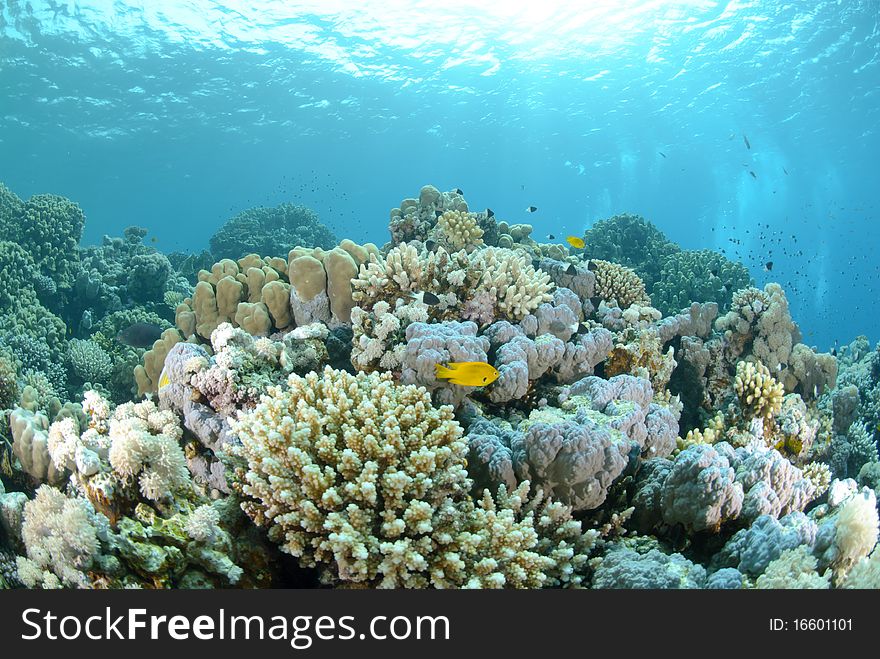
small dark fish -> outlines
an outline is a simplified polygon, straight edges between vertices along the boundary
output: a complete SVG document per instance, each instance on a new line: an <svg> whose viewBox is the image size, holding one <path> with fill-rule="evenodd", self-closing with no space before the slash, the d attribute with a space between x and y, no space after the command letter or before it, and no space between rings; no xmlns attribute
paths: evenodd
<svg viewBox="0 0 880 659"><path fill-rule="evenodd" d="M443 211L437 210L435 212L435 218L438 218L443 215Z"/></svg>
<svg viewBox="0 0 880 659"><path fill-rule="evenodd" d="M577 269L575 265L576 264L570 264L566 270L567 275L577 275Z"/></svg>
<svg viewBox="0 0 880 659"><path fill-rule="evenodd" d="M463 196L463 191L459 188L457 188L453 191L457 194L461 196Z"/></svg>
<svg viewBox="0 0 880 659"><path fill-rule="evenodd" d="M773 261L767 261L764 266L766 271L772 271L773 267Z"/></svg>
<svg viewBox="0 0 880 659"><path fill-rule="evenodd" d="M597 270L599 268L598 267L593 261L589 261L587 266L589 271L593 272Z"/></svg>
<svg viewBox="0 0 880 659"><path fill-rule="evenodd" d="M137 322L119 331L115 338L119 342L131 347L140 348L147 348L152 346L154 342L160 338L163 330L158 326L152 323L142 322Z"/></svg>
<svg viewBox="0 0 880 659"><path fill-rule="evenodd" d="M439 297L434 294L430 292L422 292L422 302L427 305L430 306L436 305L440 303Z"/></svg>
<svg viewBox="0 0 880 659"><path fill-rule="evenodd" d="M555 240L555 236L552 234L548 234L547 237L548 240Z"/></svg>
<svg viewBox="0 0 880 659"><path fill-rule="evenodd" d="M750 142L745 134L743 134L743 136L744 142L748 150L749 149L750 151L751 147Z"/></svg>
<svg viewBox="0 0 880 659"><path fill-rule="evenodd" d="M153 236L151 239L151 242L155 244L155 243L159 242L158 241L157 237Z"/></svg>
<svg viewBox="0 0 880 659"><path fill-rule="evenodd" d="M661 155L664 159L667 158L666 154L660 151L658 151L659 155Z"/></svg>
<svg viewBox="0 0 880 659"><path fill-rule="evenodd" d="M586 324L582 322L582 323L579 324L578 331L587 333L590 332L590 327Z"/></svg>
<svg viewBox="0 0 880 659"><path fill-rule="evenodd" d="M832 347L831 351L831 355L836 357L837 355L837 351L836 349Z"/></svg>
<svg viewBox="0 0 880 659"><path fill-rule="evenodd" d="M487 218L493 218L495 214L490 208L487 208L486 211Z"/></svg>
<svg viewBox="0 0 880 659"><path fill-rule="evenodd" d="M782 167L784 173L786 174L784 175L788 175L789 174L784 166L783 169Z"/></svg>
<svg viewBox="0 0 880 659"><path fill-rule="evenodd" d="M529 206L526 210L526 212L532 213L536 211L537 211L537 207L533 206Z"/></svg>
<svg viewBox="0 0 880 659"><path fill-rule="evenodd" d="M430 252L434 251L436 247L436 242L433 240L428 239L425 243L425 249Z"/></svg>
<svg viewBox="0 0 880 659"><path fill-rule="evenodd" d="M749 173L755 180L757 177L754 171L750 170Z"/></svg>

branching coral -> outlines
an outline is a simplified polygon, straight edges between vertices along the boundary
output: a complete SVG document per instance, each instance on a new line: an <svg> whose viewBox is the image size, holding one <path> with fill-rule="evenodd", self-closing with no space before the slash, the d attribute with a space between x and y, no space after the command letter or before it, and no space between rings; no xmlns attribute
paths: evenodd
<svg viewBox="0 0 880 659"><path fill-rule="evenodd" d="M458 319L458 309L466 309L465 317L492 318L496 317L519 320L551 298L552 285L547 274L533 268L527 256L515 251L492 247L474 251L469 255L462 251L450 254L440 247L433 252L420 252L412 245L404 245L391 249L383 260L373 258L370 263L362 266L357 277L352 280L354 302L368 312L380 300L394 307L397 300L428 292L438 296L440 302L430 309L431 319ZM471 308L476 300L481 300L477 308Z"/></svg>
<svg viewBox="0 0 880 659"><path fill-rule="evenodd" d="M393 310L386 301L377 302L369 312L355 306L351 312L353 336L351 355L351 363L359 370L372 370L378 367L387 370L400 370L406 350L406 331L410 324L428 321L428 306L415 300L406 302L402 299L398 299Z"/></svg>
<svg viewBox="0 0 880 659"><path fill-rule="evenodd" d="M617 306L624 310L632 304L650 304L650 300L647 295L644 283L634 271L619 264L597 259L590 260L591 268L593 266L596 279L594 295L607 302L615 301Z"/></svg>
<svg viewBox="0 0 880 659"><path fill-rule="evenodd" d="M503 490L495 502L486 494L477 507L468 495L470 484L464 465L466 447L450 407L433 408L425 389L394 385L390 375L362 374L354 376L327 368L322 375L290 376L287 389L276 388L252 411L232 423L242 443L238 452L249 464L241 489L250 499L242 507L257 523L269 527L269 537L305 565L322 567L325 578L385 587L461 587L523 587L552 582L562 556L569 556L556 536L542 541L534 526L533 513L519 514ZM575 580L563 570L556 580ZM578 530L567 524L569 539ZM514 494L521 500L528 486Z"/></svg>
<svg viewBox="0 0 880 659"><path fill-rule="evenodd" d="M782 407L784 392L783 386L774 379L767 368L762 363L738 362L734 386L741 408L746 419L762 418L766 426L771 424L773 415L779 413Z"/></svg>
<svg viewBox="0 0 880 659"><path fill-rule="evenodd" d="M483 244L483 231L479 226L473 214L454 210L447 210L437 220L437 235L448 248L455 251L463 249L470 251Z"/></svg>
<svg viewBox="0 0 880 659"><path fill-rule="evenodd" d="M411 386L395 387L389 375L351 375L326 369L322 375L290 376L286 392L276 388L250 413L233 422L233 429L242 442L240 452L250 467L241 488L250 499L243 508L259 524L269 526L269 536L306 565L324 564L337 571L336 579L387 585L422 585L432 578L429 561L435 549L430 535L437 516L450 509L467 489L464 455L466 448L450 407L432 408L427 392Z"/></svg>

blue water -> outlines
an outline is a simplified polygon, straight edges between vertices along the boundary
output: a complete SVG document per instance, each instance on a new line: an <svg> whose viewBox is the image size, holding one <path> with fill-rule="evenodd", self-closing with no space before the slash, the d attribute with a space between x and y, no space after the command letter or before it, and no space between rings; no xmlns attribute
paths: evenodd
<svg viewBox="0 0 880 659"><path fill-rule="evenodd" d="M536 235L576 233L604 217L625 211L644 215L685 248L716 248L748 265L757 283L782 282L807 343L824 349L862 333L880 340L875 305L878 296L880 101L880 1L770 2L555 1L490 3L461 0L430 2L246 2L95 0L76 2L0 0L0 179L21 197L43 192L62 194L80 203L88 216L84 240L90 244L133 223L148 227L162 250L200 250L222 221L248 206L291 201L312 206L337 234L381 244L387 240L388 210L429 182L443 189L462 188L472 210L490 206L501 220L534 223Z"/></svg>

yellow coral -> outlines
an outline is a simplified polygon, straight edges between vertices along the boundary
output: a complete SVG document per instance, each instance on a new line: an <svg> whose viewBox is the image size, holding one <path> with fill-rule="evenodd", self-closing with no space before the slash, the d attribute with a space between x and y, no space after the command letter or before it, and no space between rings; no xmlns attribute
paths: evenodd
<svg viewBox="0 0 880 659"><path fill-rule="evenodd" d="M447 244L455 250L465 249L469 251L478 246L483 244L483 231L479 226L475 215L457 210L447 210L437 219L437 228Z"/></svg>
<svg viewBox="0 0 880 659"><path fill-rule="evenodd" d="M644 283L638 275L631 269L619 264L593 258L590 263L594 268L596 278L595 287L595 295L603 300L608 301L614 300L621 309L625 309L633 304L650 305L650 300L646 292Z"/></svg>
<svg viewBox="0 0 880 659"><path fill-rule="evenodd" d="M781 410L784 396L784 387L773 378L766 366L759 362L738 362L737 367L734 386L744 416L748 419L760 418L764 420L765 426L771 424L773 416Z"/></svg>
<svg viewBox="0 0 880 659"><path fill-rule="evenodd" d="M802 471L803 477L812 483L815 490L814 499L822 496L828 489L830 485L832 477L831 471L828 465L824 463L815 461L809 463L803 467Z"/></svg>
<svg viewBox="0 0 880 659"><path fill-rule="evenodd" d="M251 334L262 335L291 327L294 320L290 300L291 287L300 301L309 302L322 293L327 293L332 322L349 325L352 300L351 280L357 273L358 266L367 262L372 255L378 256L379 252L375 245L368 243L362 246L345 239L333 250L298 247L290 251L288 259L250 254L237 261L224 259L213 265L210 271L202 270L193 294L176 307L175 323L187 340L194 334L204 340L209 340L212 332L225 321L240 326Z"/></svg>
<svg viewBox="0 0 880 659"><path fill-rule="evenodd" d="M138 390L138 396L142 396L148 393L155 393L158 388L158 382L167 354L174 345L182 340L179 331L173 328L169 328L163 332L160 338L154 343L152 348L143 354L143 365L135 366L134 375Z"/></svg>
<svg viewBox="0 0 880 659"><path fill-rule="evenodd" d="M704 429L691 429L684 438L678 438L677 443L677 447L678 451L682 451L695 444L713 444L723 439L725 431L724 418L723 413L718 412L708 423Z"/></svg>

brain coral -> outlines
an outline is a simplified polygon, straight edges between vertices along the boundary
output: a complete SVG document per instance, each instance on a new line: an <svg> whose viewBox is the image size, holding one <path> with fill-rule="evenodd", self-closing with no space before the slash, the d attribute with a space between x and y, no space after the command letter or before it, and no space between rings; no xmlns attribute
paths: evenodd
<svg viewBox="0 0 880 659"><path fill-rule="evenodd" d="M215 258L238 259L250 253L262 254L275 257L284 256L293 248L299 246L310 246L330 249L336 244L337 240L332 231L320 222L316 213L305 206L285 203L275 207L257 207L243 211L226 222L210 239L211 251Z"/></svg>

